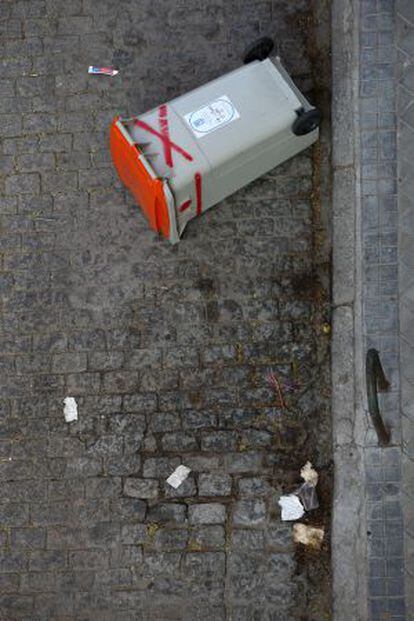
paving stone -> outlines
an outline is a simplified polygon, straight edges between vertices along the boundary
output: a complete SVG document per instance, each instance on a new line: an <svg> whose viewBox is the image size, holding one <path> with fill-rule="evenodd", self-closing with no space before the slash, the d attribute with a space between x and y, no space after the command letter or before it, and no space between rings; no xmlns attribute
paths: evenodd
<svg viewBox="0 0 414 621"><path fill-rule="evenodd" d="M181 428L181 419L179 414L175 412L162 412L152 414L149 418L149 429L154 432L161 432L172 431L177 430Z"/></svg>
<svg viewBox="0 0 414 621"><path fill-rule="evenodd" d="M185 505L173 503L160 503L150 508L148 512L147 520L150 524L152 522L159 523L186 523L187 509Z"/></svg>
<svg viewBox="0 0 414 621"><path fill-rule="evenodd" d="M122 567L131 567L135 565L142 566L143 557L142 546L134 545L123 545L120 550L120 555L113 555L114 559L114 565Z"/></svg>
<svg viewBox="0 0 414 621"><path fill-rule="evenodd" d="M226 518L226 510L225 506L217 503L206 503L204 504L194 504L189 507L189 518L190 524L220 524L225 522Z"/></svg>
<svg viewBox="0 0 414 621"><path fill-rule="evenodd" d="M134 544L132 545L142 544L146 542L149 536L148 533L148 527L144 524L127 524L122 527L121 532L121 540L123 544Z"/></svg>
<svg viewBox="0 0 414 621"><path fill-rule="evenodd" d="M220 465L220 458L216 456L195 455L187 455L186 458L186 465L196 472L217 470Z"/></svg>
<svg viewBox="0 0 414 621"><path fill-rule="evenodd" d="M12 593L18 591L20 583L20 576L17 574L2 574L0 577L0 593Z"/></svg>
<svg viewBox="0 0 414 621"><path fill-rule="evenodd" d="M82 569L105 568L108 564L108 552L105 550L80 550L69 552L68 557L70 567Z"/></svg>
<svg viewBox="0 0 414 621"><path fill-rule="evenodd" d="M39 194L40 190L40 179L38 174L34 173L26 173L28 174L12 175L7 179L6 186L6 190L7 194L15 195L16 194Z"/></svg>
<svg viewBox="0 0 414 621"><path fill-rule="evenodd" d="M146 551L143 566L144 575L155 576L162 574L167 575L173 575L179 573L180 562L182 557L181 553L177 552L168 552Z"/></svg>
<svg viewBox="0 0 414 621"><path fill-rule="evenodd" d="M17 527L26 525L29 521L29 505L25 504L6 502L3 501L0 505L0 523L4 526L13 526Z"/></svg>
<svg viewBox="0 0 414 621"><path fill-rule="evenodd" d="M105 392L112 393L130 393L135 391L138 387L139 383L138 374L134 372L120 371L105 373L103 377L103 387Z"/></svg>
<svg viewBox="0 0 414 621"><path fill-rule="evenodd" d="M261 478L257 477L251 477L249 478L245 478L239 479L238 485L239 485L240 496L264 496L268 495L271 491L271 487L269 483Z"/></svg>
<svg viewBox="0 0 414 621"><path fill-rule="evenodd" d="M225 556L223 552L216 551L214 552L192 553L188 553L184 556L182 564L183 565L183 569L191 579L200 580L201 578L217 576L224 576L225 570Z"/></svg>
<svg viewBox="0 0 414 621"><path fill-rule="evenodd" d="M244 453L231 453L226 456L226 460L227 468L228 472L232 473L255 472L262 469L262 463L263 459L262 454L253 452L246 452Z"/></svg>
<svg viewBox="0 0 414 621"><path fill-rule="evenodd" d="M161 362L161 351L156 349L151 350L149 349L140 349L138 350L134 350L128 353L126 357L126 367L129 368L138 370L150 367L156 367L160 366Z"/></svg>
<svg viewBox="0 0 414 621"><path fill-rule="evenodd" d="M263 549L265 545L265 534L263 531L241 530L234 530L232 534L232 542L236 549L245 550Z"/></svg>
<svg viewBox="0 0 414 621"><path fill-rule="evenodd" d="M213 412L207 411L187 410L182 413L182 423L184 428L193 429L198 429L203 428L214 427L216 423L217 419L217 415Z"/></svg>
<svg viewBox="0 0 414 621"><path fill-rule="evenodd" d="M188 541L188 533L187 529L177 529L171 530L159 529L152 538L152 542L156 549L169 551L180 550L185 549Z"/></svg>
<svg viewBox="0 0 414 621"><path fill-rule="evenodd" d="M51 571L55 569L65 569L67 566L67 555L64 551L58 550L49 550L47 551L34 551L30 553L30 558L29 567L31 571L37 571L46 570Z"/></svg>
<svg viewBox="0 0 414 621"><path fill-rule="evenodd" d="M75 373L85 371L87 367L87 361L86 354L65 353L65 354L54 355L52 362L52 371L56 373Z"/></svg>
<svg viewBox="0 0 414 621"><path fill-rule="evenodd" d="M202 432L201 437L201 446L202 450L225 451L230 451L235 449L237 442L237 434L233 432L227 431L219 431L215 432Z"/></svg>
<svg viewBox="0 0 414 621"><path fill-rule="evenodd" d="M285 549L292 548L292 530L290 524L279 524L277 525L273 525L267 530L266 537L268 545L278 547L276 548Z"/></svg>
<svg viewBox="0 0 414 621"><path fill-rule="evenodd" d="M133 454L115 455L112 457L104 459L104 465L105 470L109 476L123 476L132 475L139 472L141 464L141 459L138 454L132 453Z"/></svg>
<svg viewBox="0 0 414 621"><path fill-rule="evenodd" d="M147 508L146 502L142 500L134 498L117 498L111 501L111 513L115 518L119 518L122 520L126 520L131 518L138 521L142 521L145 519Z"/></svg>
<svg viewBox="0 0 414 621"><path fill-rule="evenodd" d="M158 481L150 479L126 478L124 485L124 493L125 495L143 499L155 499L158 495Z"/></svg>
<svg viewBox="0 0 414 621"><path fill-rule="evenodd" d="M145 459L143 466L143 476L151 478L167 478L180 464L180 459L177 457L172 458L168 457L154 457Z"/></svg>
<svg viewBox="0 0 414 621"><path fill-rule="evenodd" d="M124 410L127 412L146 413L150 413L156 410L157 404L156 396L151 393L144 393L137 395L128 395L124 397L123 402Z"/></svg>
<svg viewBox="0 0 414 621"><path fill-rule="evenodd" d="M121 398L116 398L112 397L98 400L95 406L92 410L95 414L99 410L106 415L105 420L108 432L115 434L120 434L124 433L127 438L129 434L142 433L146 430L146 419L144 415L132 413L125 414L115 410L121 410Z"/></svg>
<svg viewBox="0 0 414 621"><path fill-rule="evenodd" d="M67 377L67 388L69 393L76 396L80 395L97 394L100 389L101 378L100 378L99 374L93 373L80 373L78 374L69 374Z"/></svg>
<svg viewBox="0 0 414 621"><path fill-rule="evenodd" d="M120 478L98 477L96 478L91 478L86 481L85 488L85 494L87 498L91 497L104 498L116 498L121 496L122 488L122 483Z"/></svg>
<svg viewBox="0 0 414 621"><path fill-rule="evenodd" d="M231 477L225 474L205 474L203 473L199 475L198 484L199 495L204 496L225 496L231 493L232 485Z"/></svg>
<svg viewBox="0 0 414 621"><path fill-rule="evenodd" d="M240 442L243 447L247 447L250 449L256 449L264 447L270 447L272 440L272 434L266 431L252 430L246 430L241 434L241 438Z"/></svg>
<svg viewBox="0 0 414 621"><path fill-rule="evenodd" d="M11 545L15 548L20 548L33 549L44 548L46 544L46 530L39 528L29 528L27 529L13 529L11 533Z"/></svg>
<svg viewBox="0 0 414 621"><path fill-rule="evenodd" d="M181 498L192 497L196 495L197 491L195 480L191 474L179 487L175 489L167 483L165 483L164 488L165 496L168 498Z"/></svg>
<svg viewBox="0 0 414 621"><path fill-rule="evenodd" d="M0 598L0 604L2 611L6 614L11 618L18 616L27 615L31 616L33 613L33 597L29 595L17 595L2 595Z"/></svg>
<svg viewBox="0 0 414 621"><path fill-rule="evenodd" d="M196 451L198 448L198 444L197 440L195 436L188 433L180 432L173 432L175 433L164 434L161 441L163 449L166 451L177 451L175 452Z"/></svg>
<svg viewBox="0 0 414 621"><path fill-rule="evenodd" d="M242 500L235 503L233 518L234 525L259 525L264 523L266 512L266 507L263 500L250 499L248 500Z"/></svg>
<svg viewBox="0 0 414 621"><path fill-rule="evenodd" d="M191 531L189 545L190 549L201 547L201 549L223 547L225 544L225 529L221 526L203 526L201 527L195 528Z"/></svg>
<svg viewBox="0 0 414 621"><path fill-rule="evenodd" d="M90 457L79 457L77 458L71 458L67 463L65 474L66 478L70 478L82 476L87 477L93 477L102 474L102 465L101 460Z"/></svg>

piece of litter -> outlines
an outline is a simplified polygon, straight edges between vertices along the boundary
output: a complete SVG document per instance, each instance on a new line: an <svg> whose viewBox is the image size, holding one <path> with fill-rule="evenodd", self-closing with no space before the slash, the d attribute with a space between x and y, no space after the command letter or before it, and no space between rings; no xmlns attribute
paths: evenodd
<svg viewBox="0 0 414 621"><path fill-rule="evenodd" d="M282 521L291 521L299 519L304 515L304 509L302 503L296 495L292 494L290 495L280 496L278 503L281 508L281 517Z"/></svg>
<svg viewBox="0 0 414 621"><path fill-rule="evenodd" d="M312 464L309 460L302 468L300 472L302 479L307 483L315 487L317 485L318 481L318 474L314 468L313 468Z"/></svg>
<svg viewBox="0 0 414 621"><path fill-rule="evenodd" d="M64 414L66 422L69 422L76 421L78 418L77 404L74 398L72 397L67 397L63 400L64 402Z"/></svg>
<svg viewBox="0 0 414 621"><path fill-rule="evenodd" d="M98 75L104 75L113 76L117 75L119 71L118 70L113 68L114 67L105 67L89 66L88 68L88 72L89 74Z"/></svg>
<svg viewBox="0 0 414 621"><path fill-rule="evenodd" d="M294 492L300 499L306 511L317 509L319 507L319 503L315 487L307 482L305 482Z"/></svg>
<svg viewBox="0 0 414 621"><path fill-rule="evenodd" d="M320 528L316 528L302 523L298 523L293 525L293 539L295 543L301 543L309 546L316 549L320 549L324 536L324 529Z"/></svg>
<svg viewBox="0 0 414 621"><path fill-rule="evenodd" d="M175 470L167 479L167 483L174 488L177 489L183 482L188 476L191 471L191 469L183 465L179 465Z"/></svg>
<svg viewBox="0 0 414 621"><path fill-rule="evenodd" d="M286 408L286 404L284 399L282 387L280 382L276 375L271 370L267 376L267 380L269 384L277 395L278 397L278 406L284 409Z"/></svg>

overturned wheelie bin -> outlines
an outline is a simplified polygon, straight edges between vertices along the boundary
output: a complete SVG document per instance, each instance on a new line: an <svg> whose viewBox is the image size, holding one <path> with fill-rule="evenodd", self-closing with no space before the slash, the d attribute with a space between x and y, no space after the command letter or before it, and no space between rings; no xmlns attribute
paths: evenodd
<svg viewBox="0 0 414 621"><path fill-rule="evenodd" d="M127 118L119 116L113 120L110 133L110 145L112 158L120 178L133 195L148 219L150 226L172 242L178 242L188 222L242 187L307 147L317 140L321 116L319 111L311 105L294 84L278 58L268 58L273 46L271 39L263 38L251 46L245 54L243 66L188 93L143 114Z"/></svg>

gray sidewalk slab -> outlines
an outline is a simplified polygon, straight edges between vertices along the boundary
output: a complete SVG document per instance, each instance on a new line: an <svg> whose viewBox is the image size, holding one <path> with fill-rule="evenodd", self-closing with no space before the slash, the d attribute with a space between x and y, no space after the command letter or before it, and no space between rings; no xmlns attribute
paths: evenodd
<svg viewBox="0 0 414 621"><path fill-rule="evenodd" d="M397 179L396 52L395 6L393 0L387 3L362 1L360 9L359 64L359 97L362 275L363 325L365 352L372 347L379 351L382 363L390 383L390 390L379 399L386 425L391 429L391 447L378 448L378 439L372 427L368 428L365 440L366 507L369 570L368 581L369 618L373 621L390 615L405 619L403 499L401 465L402 451L400 393L398 316L398 233L399 219L397 199Z"/></svg>
<svg viewBox="0 0 414 621"><path fill-rule="evenodd" d="M413 104L413 3L402 1L334 2L334 25L339 35L334 49L333 117L334 173L334 230L334 295L333 378L338 377L333 399L336 482L334 513L334 618L340 621L349 618L349 601L354 619L376 621L413 619L413 480L413 376L411 372L413 356L413 236L412 229L413 130L410 109ZM365 379L365 361L368 348L377 349L390 384L388 392L379 394L380 411L392 434L389 446L381 448L369 417ZM349 502L355 513L342 513ZM344 224L340 220L341 207L346 212ZM349 120L352 132L347 127L346 114L353 116ZM350 552L340 553L348 541ZM350 244L343 244L344 230Z"/></svg>
<svg viewBox="0 0 414 621"><path fill-rule="evenodd" d="M407 619L414 620L414 447L414 322L414 196L413 192L414 164L413 158L414 134L414 9L414 3L396 0L396 39L398 58L397 86L398 144L398 206L400 223L398 240L399 250L399 314L401 403L402 421L402 443L403 507L405 532L405 583Z"/></svg>

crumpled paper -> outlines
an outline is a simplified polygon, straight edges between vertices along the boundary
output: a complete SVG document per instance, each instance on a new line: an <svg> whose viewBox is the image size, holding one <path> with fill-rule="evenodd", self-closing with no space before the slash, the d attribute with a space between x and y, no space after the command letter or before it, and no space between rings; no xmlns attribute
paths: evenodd
<svg viewBox="0 0 414 621"><path fill-rule="evenodd" d="M295 543L300 543L311 547L318 550L321 546L324 536L324 528L316 528L302 523L298 523L293 525L293 539Z"/></svg>
<svg viewBox="0 0 414 621"><path fill-rule="evenodd" d="M299 519L303 516L305 512L302 504L298 497L293 494L281 496L278 502L281 508L281 517L282 521L291 521Z"/></svg>
<svg viewBox="0 0 414 621"><path fill-rule="evenodd" d="M314 487L317 485L318 481L318 474L314 468L313 467L311 462L307 461L305 465L302 468L300 472L302 478L305 482Z"/></svg>
<svg viewBox="0 0 414 621"><path fill-rule="evenodd" d="M64 415L66 422L70 422L78 420L78 415L77 404L75 398L71 397L67 397L63 400L64 404Z"/></svg>
<svg viewBox="0 0 414 621"><path fill-rule="evenodd" d="M191 469L184 465L179 465L175 470L166 480L169 485L176 489L179 487L188 476L191 471Z"/></svg>

